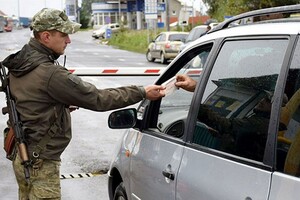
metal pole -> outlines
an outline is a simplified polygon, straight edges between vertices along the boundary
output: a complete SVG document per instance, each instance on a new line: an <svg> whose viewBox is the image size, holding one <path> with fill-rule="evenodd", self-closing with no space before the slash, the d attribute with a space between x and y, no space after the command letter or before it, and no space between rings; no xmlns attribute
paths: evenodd
<svg viewBox="0 0 300 200"><path fill-rule="evenodd" d="M193 0L192 11L192 29L194 26L194 19L195 13L194 6L195 0Z"/></svg>
<svg viewBox="0 0 300 200"><path fill-rule="evenodd" d="M118 3L119 12L118 23L121 24L121 0L119 0Z"/></svg>
<svg viewBox="0 0 300 200"><path fill-rule="evenodd" d="M18 6L17 4L18 12L18 29L20 26L20 4L19 0L17 2Z"/></svg>
<svg viewBox="0 0 300 200"><path fill-rule="evenodd" d="M170 31L170 23L169 8L169 0L166 0L166 19L167 17L166 21L167 31Z"/></svg>

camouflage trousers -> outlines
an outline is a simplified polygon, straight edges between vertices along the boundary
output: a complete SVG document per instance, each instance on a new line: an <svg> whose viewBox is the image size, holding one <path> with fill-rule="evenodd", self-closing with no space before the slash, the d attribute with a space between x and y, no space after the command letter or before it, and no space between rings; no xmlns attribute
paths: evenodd
<svg viewBox="0 0 300 200"><path fill-rule="evenodd" d="M29 183L25 181L24 172L24 168L21 162L19 155L18 154L16 158L13 162L13 167L19 188L19 200L40 200L44 199L51 200L60 200L61 198L60 178L59 177L60 169L59 171L60 166L60 162L56 161L48 160L43 160L39 159L30 170L30 176Z"/></svg>

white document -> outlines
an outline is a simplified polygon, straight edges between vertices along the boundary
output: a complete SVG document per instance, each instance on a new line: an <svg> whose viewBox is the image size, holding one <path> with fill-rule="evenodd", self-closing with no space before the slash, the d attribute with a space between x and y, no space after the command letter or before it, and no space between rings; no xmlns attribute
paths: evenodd
<svg viewBox="0 0 300 200"><path fill-rule="evenodd" d="M175 86L176 81L176 77L175 76L171 78L162 84L163 87L164 85L165 89L165 96L168 96L175 92L177 89L178 91L178 87Z"/></svg>

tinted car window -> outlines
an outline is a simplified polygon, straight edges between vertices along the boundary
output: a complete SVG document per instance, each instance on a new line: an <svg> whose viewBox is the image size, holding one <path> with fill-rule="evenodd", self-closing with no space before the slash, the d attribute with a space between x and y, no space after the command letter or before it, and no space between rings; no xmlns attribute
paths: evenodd
<svg viewBox="0 0 300 200"><path fill-rule="evenodd" d="M267 137L272 98L276 83L288 42L287 40L243 40L239 41L227 41L223 46L215 62L211 73L208 80L200 108L198 112L198 120L196 124L193 139L193 143L222 151L258 161L262 161Z"/></svg>

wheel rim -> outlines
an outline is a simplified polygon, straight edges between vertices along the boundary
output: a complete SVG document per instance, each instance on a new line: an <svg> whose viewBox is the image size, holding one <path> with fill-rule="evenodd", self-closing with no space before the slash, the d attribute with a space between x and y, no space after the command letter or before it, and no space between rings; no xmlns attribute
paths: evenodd
<svg viewBox="0 0 300 200"><path fill-rule="evenodd" d="M147 54L147 59L148 61L152 61L152 57L150 53L150 51L148 51Z"/></svg>

